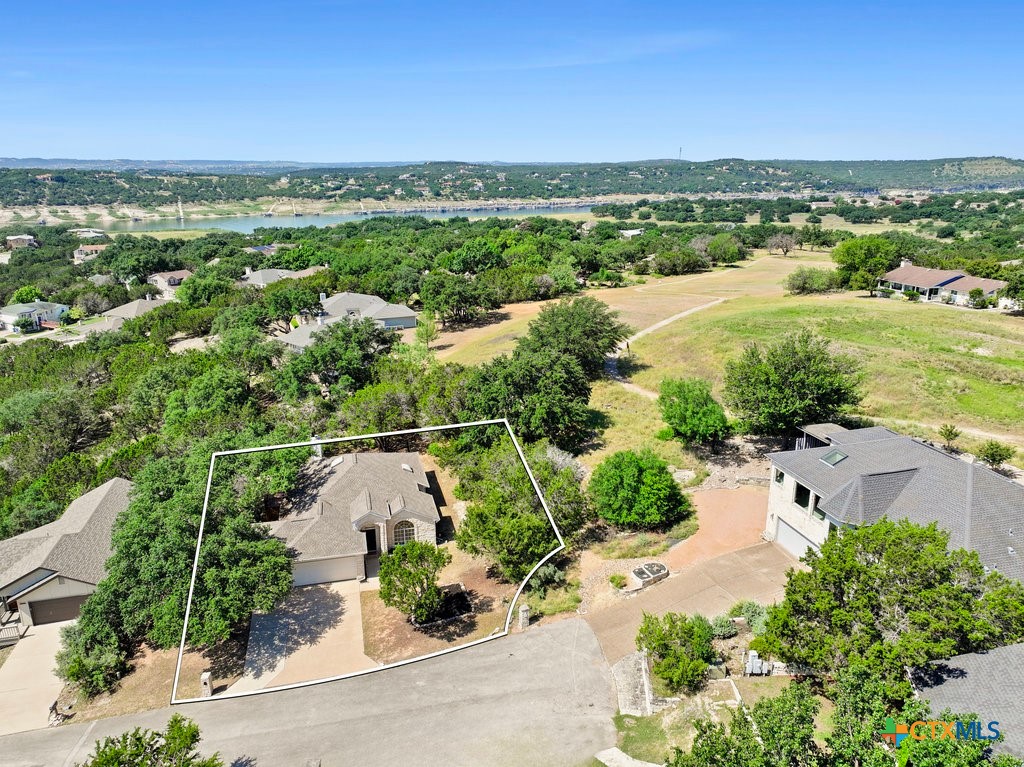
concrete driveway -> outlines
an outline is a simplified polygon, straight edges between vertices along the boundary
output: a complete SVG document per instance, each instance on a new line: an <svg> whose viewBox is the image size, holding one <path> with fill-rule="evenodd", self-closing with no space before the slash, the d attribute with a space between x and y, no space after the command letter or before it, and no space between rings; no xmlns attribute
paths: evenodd
<svg viewBox="0 0 1024 767"><path fill-rule="evenodd" d="M173 712L194 719L201 729L203 754L219 751L225 763L261 767L300 767L312 759L322 760L323 767L394 765L413 767L518 767L522 765L578 767L589 764L593 754L615 745L615 696L611 675L592 631L582 619L575 618L544 625L453 653L393 669L336 682L242 698L205 701L89 723L75 724L0 738L0 753L9 767L58 767L84 761L98 739L138 727L163 728Z"/></svg>
<svg viewBox="0 0 1024 767"><path fill-rule="evenodd" d="M363 653L363 637L359 582L354 580L294 588L285 603L272 613L252 616L244 675L228 689L229 693L265 689L286 684L319 680L376 667L377 663Z"/></svg>
<svg viewBox="0 0 1024 767"><path fill-rule="evenodd" d="M761 543L741 550L719 556L687 567L677 574L612 607L588 614L586 619L597 636L607 661L613 665L627 654L635 651L635 636L644 612L662 614L666 612L699 613L710 618L725 611L739 600L751 599L766 604L782 600L787 570L801 564L774 543Z"/></svg>
<svg viewBox="0 0 1024 767"><path fill-rule="evenodd" d="M59 630L73 621L61 622L30 627L25 635L15 646L0 670L0 735L47 727L49 718L49 709L56 699L64 684L54 675L55 656L60 647Z"/></svg>

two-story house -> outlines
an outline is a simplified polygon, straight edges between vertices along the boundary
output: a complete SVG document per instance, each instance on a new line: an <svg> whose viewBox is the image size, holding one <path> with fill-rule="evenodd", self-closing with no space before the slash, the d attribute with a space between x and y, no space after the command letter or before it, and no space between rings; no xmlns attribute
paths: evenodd
<svg viewBox="0 0 1024 767"><path fill-rule="evenodd" d="M950 547L974 549L986 567L1024 582L1024 487L982 465L959 458L927 444L880 427L849 430L835 424L818 424L805 427L796 450L773 453L765 536L796 556L803 556L808 549L819 549L833 529L869 525L885 517L895 520L907 519L922 526L933 523L950 533Z"/></svg>
<svg viewBox="0 0 1024 767"><path fill-rule="evenodd" d="M150 276L147 280L148 283L157 287L160 291L162 299L169 300L174 300L178 287L187 279L193 275L189 270L177 270L175 271L157 273Z"/></svg>

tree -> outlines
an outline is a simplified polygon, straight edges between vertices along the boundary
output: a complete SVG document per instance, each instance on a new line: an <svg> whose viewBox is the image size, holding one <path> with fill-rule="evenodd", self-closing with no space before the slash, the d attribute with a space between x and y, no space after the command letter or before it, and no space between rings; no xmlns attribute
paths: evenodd
<svg viewBox="0 0 1024 767"><path fill-rule="evenodd" d="M729 431L728 422L724 410L711 394L710 386L705 381L698 379L667 379L662 382L658 403L661 409L663 419L669 426L675 436L679 438L686 444L716 444L725 438Z"/></svg>
<svg viewBox="0 0 1024 767"><path fill-rule="evenodd" d="M978 458L985 463L993 468L998 468L1004 463L1010 460L1014 457L1016 451L1012 446L1006 445L995 440L988 440L978 449Z"/></svg>
<svg viewBox="0 0 1024 767"><path fill-rule="evenodd" d="M422 624L431 620L442 605L443 595L437 584L438 574L451 560L451 553L428 542L414 540L398 546L391 552L382 554L380 558L380 599L387 605L403 611L416 623Z"/></svg>
<svg viewBox="0 0 1024 767"><path fill-rule="evenodd" d="M952 450L955 442L962 436L962 432L953 424L946 423L940 426L938 432L944 443L946 450Z"/></svg>
<svg viewBox="0 0 1024 767"><path fill-rule="evenodd" d="M873 298L878 287L878 275L875 275L864 269L860 269L851 276L847 285L852 290L864 290L868 292Z"/></svg>
<svg viewBox="0 0 1024 767"><path fill-rule="evenodd" d="M899 264L899 253L895 244L887 238L875 234L847 240L836 246L832 252L833 261L838 265L838 271L843 285L848 285L856 272L863 271L875 281Z"/></svg>
<svg viewBox="0 0 1024 767"><path fill-rule="evenodd" d="M17 304L30 303L44 298L43 292L33 285L26 285L14 291L9 300L9 304Z"/></svg>
<svg viewBox="0 0 1024 767"><path fill-rule="evenodd" d="M648 652L652 656L654 673L665 680L671 690L676 691L684 689L691 692L695 691L703 685L709 664L715 659L716 655L712 645L713 629L709 621L701 615L688 616L677 613L667 613L660 617L645 612L635 640L637 649Z"/></svg>
<svg viewBox="0 0 1024 767"><path fill-rule="evenodd" d="M780 435L790 433L801 425L834 420L846 408L859 402L861 398L858 367L852 358L832 352L827 341L803 330L762 348L757 344L748 345L742 355L726 364L724 396L726 404L743 419L746 429L753 434Z"/></svg>
<svg viewBox="0 0 1024 767"><path fill-rule="evenodd" d="M588 376L593 380L601 374L606 356L614 351L629 333L629 327L617 320L618 312L611 311L606 304L587 295L564 299L554 304L548 304L530 324L525 338L520 342L524 348L533 350L550 349L574 357Z"/></svg>
<svg viewBox="0 0 1024 767"><path fill-rule="evenodd" d="M622 450L605 459L593 472L588 488L598 514L603 519L617 526L632 529L652 528L671 524L690 513L690 501L680 490L664 462L647 449L639 453Z"/></svg>
<svg viewBox="0 0 1024 767"><path fill-rule="evenodd" d="M200 756L197 747L201 739L199 725L175 713L169 720L165 730L161 732L138 728L116 737L109 736L96 743L93 753L85 763L81 763L78 767L223 767L224 763L217 754L207 757Z"/></svg>
<svg viewBox="0 0 1024 767"><path fill-rule="evenodd" d="M1024 610L1024 587L994 576L987 576L975 552L948 549L949 535L933 524L923 528L908 521L883 521L830 535L819 552L809 551L804 559L809 569L789 572L783 602L769 609L767 628L762 640L764 649L790 663L805 667L824 675L834 675L856 661L871 664L888 686L887 699L903 700L911 695L904 668L921 666L930 661L1015 641L1022 626L1011 616Z"/></svg>
<svg viewBox="0 0 1024 767"><path fill-rule="evenodd" d="M796 295L831 292L840 288L837 271L830 269L802 266L796 269L785 278L784 285L788 293Z"/></svg>
<svg viewBox="0 0 1024 767"><path fill-rule="evenodd" d="M216 297L229 292L234 288L231 280L213 273L195 274L183 281L175 294L175 298L187 306L191 307L208 306Z"/></svg>
<svg viewBox="0 0 1024 767"><path fill-rule="evenodd" d="M571 450L581 444L587 432L587 419L590 385L584 372L576 358L553 349L518 348L510 355L504 355L478 367L471 376L467 387L470 412L465 420L507 418L517 436L529 442L545 438L560 448Z"/></svg>
<svg viewBox="0 0 1024 767"><path fill-rule="evenodd" d="M437 340L439 336L436 320L433 312L425 310L420 315L417 321L416 334L417 340L429 349L431 343Z"/></svg>
<svg viewBox="0 0 1024 767"><path fill-rule="evenodd" d="M743 250L739 244L733 236L725 233L716 234L708 243L707 248L707 255L712 264L729 264L743 259L745 255Z"/></svg>
<svg viewBox="0 0 1024 767"><path fill-rule="evenodd" d="M769 253L775 250L779 250L784 257L796 246L796 239L792 234L784 233L776 233L767 239L765 246Z"/></svg>
<svg viewBox="0 0 1024 767"><path fill-rule="evenodd" d="M1007 269L1004 275L1004 280L1008 283L1002 292L1004 296L1014 301L1018 308L1024 309L1024 267L1020 266L1013 269Z"/></svg>
<svg viewBox="0 0 1024 767"><path fill-rule="evenodd" d="M975 287L971 289L968 294L970 303L973 308L985 308L988 304L985 294L983 289Z"/></svg>

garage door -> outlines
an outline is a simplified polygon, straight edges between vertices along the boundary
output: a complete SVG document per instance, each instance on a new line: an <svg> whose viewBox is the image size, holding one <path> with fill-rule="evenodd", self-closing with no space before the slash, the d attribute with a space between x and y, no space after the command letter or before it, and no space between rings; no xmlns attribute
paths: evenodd
<svg viewBox="0 0 1024 767"><path fill-rule="evenodd" d="M808 538L783 520L779 518L776 536L776 542L783 548L794 556L799 558L805 554L808 548L812 548L817 551L820 548Z"/></svg>
<svg viewBox="0 0 1024 767"><path fill-rule="evenodd" d="M295 563L293 570L293 579L296 586L356 579L359 575L359 563L360 557L344 557L333 559Z"/></svg>
<svg viewBox="0 0 1024 767"><path fill-rule="evenodd" d="M79 615L81 604L89 597L82 595L49 600L34 601L29 604L33 623L39 625L76 619Z"/></svg>

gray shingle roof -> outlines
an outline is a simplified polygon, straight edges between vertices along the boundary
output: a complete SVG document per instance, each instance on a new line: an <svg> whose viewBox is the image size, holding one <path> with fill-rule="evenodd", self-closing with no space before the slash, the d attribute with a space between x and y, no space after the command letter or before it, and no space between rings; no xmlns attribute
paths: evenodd
<svg viewBox="0 0 1024 767"><path fill-rule="evenodd" d="M0 590L7 596L6 587L35 570L46 569L70 578L92 584L98 583L105 576L105 563L112 553L111 536L114 522L118 514L128 507L132 483L125 479L115 478L74 500L56 521L0 542Z"/></svg>
<svg viewBox="0 0 1024 767"><path fill-rule="evenodd" d="M908 437L899 436L878 427L831 434L831 446L771 454L772 463L820 496L819 508L838 523L855 525L870 524L882 518L906 519L919 524L934 522L950 533L950 546L976 550L984 565L1024 582L1024 487L979 464L971 464ZM848 456L832 467L821 459L832 450L839 450Z"/></svg>
<svg viewBox="0 0 1024 767"><path fill-rule="evenodd" d="M439 522L439 514L431 494L420 489L428 487L428 481L417 453L369 453L347 454L333 458L312 459L307 467L307 476L317 475L320 484L316 497L279 522L271 524L271 531L296 552L298 562L330 557L366 554L366 539L356 526L394 518L398 519L415 518L430 523Z"/></svg>
<svg viewBox="0 0 1024 767"><path fill-rule="evenodd" d="M168 300L151 298L151 300L141 299L136 300L109 310L103 313L105 316L113 318L131 319L136 318L160 306L170 303Z"/></svg>
<svg viewBox="0 0 1024 767"><path fill-rule="evenodd" d="M1020 704L1024 696L1024 644L1016 644L979 653L971 653L932 663L927 668L915 670L913 677L920 696L929 702L932 713L937 716L947 707L955 714L976 713L986 729L988 721L996 720L1006 739L1001 743L992 745L994 750L1024 757L1024 707Z"/></svg>
<svg viewBox="0 0 1024 767"><path fill-rule="evenodd" d="M347 292L343 292L329 297L322 302L323 309L330 317L342 317L354 312L363 317L368 317L381 320L394 318L415 317L415 313L406 306L388 303L376 296Z"/></svg>

